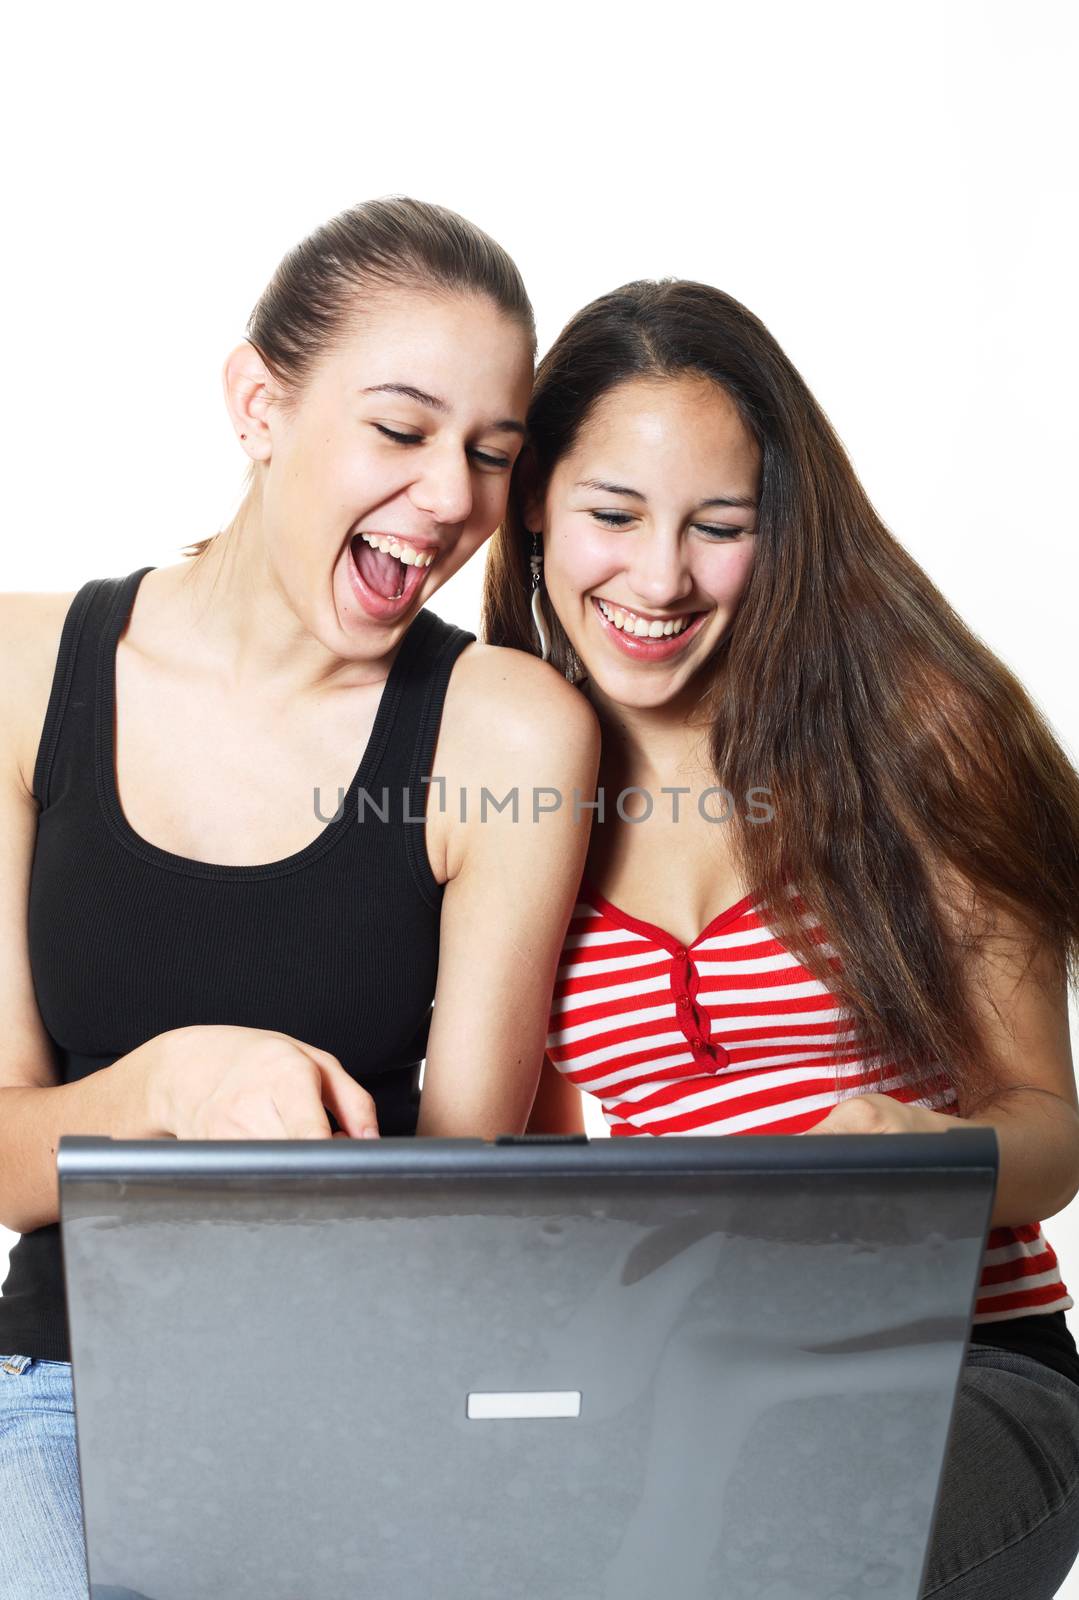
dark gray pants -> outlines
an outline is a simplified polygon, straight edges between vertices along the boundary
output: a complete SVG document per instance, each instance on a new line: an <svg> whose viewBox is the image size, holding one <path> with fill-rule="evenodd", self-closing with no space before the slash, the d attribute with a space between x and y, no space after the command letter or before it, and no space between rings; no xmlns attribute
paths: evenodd
<svg viewBox="0 0 1079 1600"><path fill-rule="evenodd" d="M1079 1554L1079 1385L1032 1358L972 1342L964 1365L922 1595L947 1600L1053 1600Z"/></svg>

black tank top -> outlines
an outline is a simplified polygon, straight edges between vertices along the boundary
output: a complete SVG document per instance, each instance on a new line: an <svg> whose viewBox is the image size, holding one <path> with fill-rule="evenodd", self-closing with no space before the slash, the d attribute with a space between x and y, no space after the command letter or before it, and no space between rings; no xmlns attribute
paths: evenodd
<svg viewBox="0 0 1079 1600"><path fill-rule="evenodd" d="M144 568L123 579L93 579L78 592L66 617L33 782L40 810L29 892L29 956L39 1011L54 1044L62 1083L81 1079L168 1030L195 1024L227 1024L280 1031L332 1053L376 1100L380 1131L392 1136L416 1132L418 1067L425 1054L437 970L442 889L430 870L423 826L429 777L450 670L474 636L422 609L406 632L384 686L368 745L340 807L338 793L321 796L320 815L332 818L303 850L275 863L250 866L211 865L175 855L142 840L128 825L119 804L114 761L115 660L118 640L132 609ZM25 1234L14 1247L0 1305L0 1350L69 1361L58 1225ZM312 834L319 827L312 793Z"/></svg>

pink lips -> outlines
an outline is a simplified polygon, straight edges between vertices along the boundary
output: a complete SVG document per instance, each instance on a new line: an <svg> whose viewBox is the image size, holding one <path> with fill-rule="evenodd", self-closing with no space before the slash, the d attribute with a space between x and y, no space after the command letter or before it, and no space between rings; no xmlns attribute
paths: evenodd
<svg viewBox="0 0 1079 1600"><path fill-rule="evenodd" d="M593 598L592 603L597 618L614 645L631 658L643 661L663 661L678 654L701 627L709 614L702 613L677 635L663 636L658 638L640 637L624 633L604 616L597 601Z"/></svg>
<svg viewBox="0 0 1079 1600"><path fill-rule="evenodd" d="M429 568L412 566L404 567L405 578L402 593L397 597L390 599L377 593L363 580L352 554L352 541L348 546L347 571L352 593L366 613L377 620L395 621L407 611Z"/></svg>

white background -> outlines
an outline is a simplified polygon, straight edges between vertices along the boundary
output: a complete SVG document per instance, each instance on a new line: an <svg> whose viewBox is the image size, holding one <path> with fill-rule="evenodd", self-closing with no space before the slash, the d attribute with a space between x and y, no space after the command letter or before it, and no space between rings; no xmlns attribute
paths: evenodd
<svg viewBox="0 0 1079 1600"><path fill-rule="evenodd" d="M1074 758L1079 742L1074 606L1079 564L1073 482L1077 362L1074 85L1079 65L1074 8L1062 3L938 0L888 8L844 3L768 3L693 11L679 0L643 11L583 5L338 7L300 6L22 8L6 26L3 349L4 535L0 587L73 590L88 578L176 560L181 546L222 526L235 506L242 465L220 398L219 366L281 254L312 227L358 198L401 192L451 205L493 233L519 261L537 311L542 350L577 306L632 277L674 275L707 279L745 301L777 335L831 416L884 518L976 630L1022 678ZM481 558L437 594L439 614L476 628ZM1079 1284L1079 1204L1047 1225L1067 1278Z"/></svg>

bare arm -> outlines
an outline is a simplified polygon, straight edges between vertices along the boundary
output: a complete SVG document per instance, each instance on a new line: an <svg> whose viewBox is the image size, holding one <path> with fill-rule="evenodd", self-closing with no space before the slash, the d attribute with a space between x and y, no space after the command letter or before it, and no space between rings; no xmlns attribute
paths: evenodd
<svg viewBox="0 0 1079 1600"><path fill-rule="evenodd" d="M525 1132L536 1134L579 1134L585 1132L582 1094L563 1073L558 1070L549 1056L545 1055L535 1098Z"/></svg>
<svg viewBox="0 0 1079 1600"><path fill-rule="evenodd" d="M992 1093L979 1101L961 1100L956 1109L970 1124L994 1127L999 1141L1000 1169L992 1226L1014 1226L1051 1217L1067 1206L1079 1190L1079 1105L1069 1032L1067 979L1061 950L1049 947L1011 908L989 900L957 867L927 847L930 880L947 937L952 940L962 967L964 989L981 1032L985 1064L991 1073ZM962 790L967 777L965 752L980 742L984 747L973 768L978 772L1005 759L993 728L985 723L983 709L941 674L938 705L963 731L940 752ZM920 834L918 818L908 817L915 838Z"/></svg>
<svg viewBox="0 0 1079 1600"><path fill-rule="evenodd" d="M1079 1116L1071 1106L1054 1096L1039 1095L1032 1089L1003 1090L980 1115L966 1119L970 1126L992 1126L997 1132L1000 1164L999 1184L991 1221L992 1227L1011 1227L1052 1217L1065 1208L1079 1192Z"/></svg>
<svg viewBox="0 0 1079 1600"><path fill-rule="evenodd" d="M331 1137L323 1106L330 1106L344 1129L356 1137L375 1124L372 1100L329 1053L279 1034L247 1028L182 1028L158 1035L112 1064L72 1084L58 1084L53 1048L37 1006L28 950L27 910L38 810L32 791L33 772L68 596L0 595L0 1029L0 1224L22 1234L58 1220L56 1152L62 1134L122 1137Z"/></svg>
<svg viewBox="0 0 1079 1600"><path fill-rule="evenodd" d="M959 1109L971 1125L995 1128L1001 1160L992 1226L1013 1226L1051 1217L1067 1206L1079 1191L1079 1101L1071 1052L1065 974L1051 951L1033 941L1016 919L996 911L984 951L968 965L968 990L981 1024L985 1045L999 1086L988 1100Z"/></svg>
<svg viewBox="0 0 1079 1600"><path fill-rule="evenodd" d="M54 1153L61 1133L122 1133L134 1138L151 1131L138 1091L138 1067L112 1067L81 1083L58 1087L52 1047L37 1008L28 955L27 910L31 866L37 826L37 805L31 791L36 746L25 735L43 724L62 623L69 596L7 595L0 597L0 636L4 640L0 671L0 1020L4 1036L0 1065L0 1222L18 1232L56 1220L58 1210Z"/></svg>
<svg viewBox="0 0 1079 1600"><path fill-rule="evenodd" d="M469 822L453 830L443 902L439 968L418 1128L420 1135L487 1138L524 1131L534 1099L547 1036L550 1002L563 938L574 905L587 850L591 812L584 811L574 820L574 789L584 802L594 798L599 756L599 727L589 703L549 668L516 651L491 649L481 669L482 694L465 714L473 719L474 756L469 765ZM518 820L489 808L485 821L478 814L482 786L500 799L516 787L519 798ZM563 795L560 808L533 820L533 792L551 788Z"/></svg>
<svg viewBox="0 0 1079 1600"><path fill-rule="evenodd" d="M843 1101L810 1133L951 1132L960 1119L969 1125L994 1128L998 1139L999 1175L991 1222L992 1227L1014 1227L1047 1219L1065 1208L1079 1191L1079 1114L1069 1041L1065 978L1051 952L1037 943L1010 916L995 917L995 932L979 953L964 956L967 988L982 1027L983 1047L996 1081L991 1093L972 1104L961 1099L956 1112L939 1112L882 1094L862 1094Z"/></svg>

